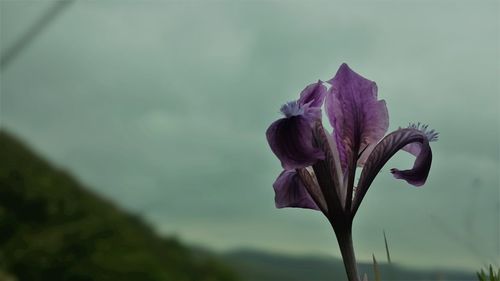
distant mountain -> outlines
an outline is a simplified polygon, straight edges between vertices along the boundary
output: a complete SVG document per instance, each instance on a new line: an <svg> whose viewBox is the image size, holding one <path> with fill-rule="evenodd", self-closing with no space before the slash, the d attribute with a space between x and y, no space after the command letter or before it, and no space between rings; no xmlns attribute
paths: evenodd
<svg viewBox="0 0 500 281"><path fill-rule="evenodd" d="M346 280L345 272L342 261L336 258L307 256L297 257L263 252L251 250L241 250L228 253L223 257L226 262L236 270L245 281L329 281ZM380 272L381 280L413 281L422 280L428 281L432 280L451 281L477 280L474 273L457 270L443 269L421 270L411 269L400 266L396 264L390 264L379 263L378 265ZM373 265L365 263L358 264L360 274L368 273L367 274L370 281L376 280L373 276Z"/></svg>
<svg viewBox="0 0 500 281"><path fill-rule="evenodd" d="M51 165L18 140L4 131L0 131L0 280L36 281L41 280L57 281L61 280L76 281L94 280L127 281L131 280L146 281L166 280L179 281L229 281L236 280L235 275L225 266L208 254L201 255L193 252L173 238L161 238L138 217L125 212L110 202L89 191L78 182L70 174Z"/></svg>

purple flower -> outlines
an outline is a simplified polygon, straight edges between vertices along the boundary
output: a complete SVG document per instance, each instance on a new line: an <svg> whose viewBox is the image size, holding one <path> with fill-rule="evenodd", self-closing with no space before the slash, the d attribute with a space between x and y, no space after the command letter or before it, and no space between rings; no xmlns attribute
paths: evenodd
<svg viewBox="0 0 500 281"><path fill-rule="evenodd" d="M354 259L354 254L348 254L352 250L351 233L352 221L368 189L376 176L388 160L398 151L402 149L416 156L413 167L407 170L391 169L393 176L398 179L402 179L415 186L420 186L424 184L428 176L432 160L432 152L428 142L437 140L437 133L426 126L412 124L407 128L401 128L385 136L389 125L388 111L384 100L378 100L376 83L365 78L350 69L347 64L342 64L334 77L328 81L329 89L320 81L305 87L298 100L287 103L280 108L285 117L272 123L265 134L271 149L281 162L284 170L273 185L276 194L275 201L277 208L298 207L319 210L327 217L336 233L344 259ZM325 110L333 130L331 134L324 129L321 119L321 108L325 102ZM350 266L346 264L349 280L358 280L352 262ZM357 165L363 168L355 189L355 175Z"/></svg>
<svg viewBox="0 0 500 281"><path fill-rule="evenodd" d="M272 123L265 134L272 150L280 160L285 170L276 181L274 185L276 193L276 205L280 207L300 207L315 209L324 201L330 211L326 214L331 220L333 208L343 213L355 213L371 183L383 166L398 150L403 149L415 155L416 159L412 169L406 170L390 169L396 179L403 179L415 186L422 186L427 178L433 156L428 142L437 140L437 133L425 126L411 124L408 128L396 130L383 138L389 126L388 113L384 100L378 100L376 83L365 78L350 69L347 64L342 64L334 77L327 82L332 86L327 90L322 81L309 85L302 91L298 100L287 103L280 108L285 117ZM321 107L324 101L329 122L333 128L333 134L328 134L321 124ZM354 186L356 166L364 166L355 193ZM290 200L291 197L281 193L298 192L303 200ZM285 174L288 179L293 174L294 180L282 180ZM303 184L297 183L296 178L301 178ZM315 192L306 199L305 194ZM312 200L315 204L313 208L308 200ZM287 185L295 186L290 189ZM304 177L311 177L309 181Z"/></svg>

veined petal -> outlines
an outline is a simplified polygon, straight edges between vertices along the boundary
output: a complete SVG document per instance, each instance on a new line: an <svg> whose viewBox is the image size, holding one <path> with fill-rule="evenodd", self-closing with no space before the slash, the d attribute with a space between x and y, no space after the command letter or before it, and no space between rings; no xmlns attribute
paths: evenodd
<svg viewBox="0 0 500 281"><path fill-rule="evenodd" d="M296 170L297 174L299 175L301 179L303 184L311 197L316 204L323 213L328 217L328 209L326 201L320 186L319 185L317 178L313 170L309 170L308 168L301 168Z"/></svg>
<svg viewBox="0 0 500 281"><path fill-rule="evenodd" d="M271 149L281 162L282 166L285 170L288 170L310 166L320 159L324 159L324 153L319 149L314 146L314 142L311 121L307 117L300 115L280 119L271 124L271 125L266 132L266 137Z"/></svg>
<svg viewBox="0 0 500 281"><path fill-rule="evenodd" d="M415 144L420 146L419 153L417 156L412 169L401 171L397 169L391 169L391 173L397 178L404 179L409 183L416 186L420 186L424 184L427 178L431 166L432 158L432 153L427 135L418 129L410 128L399 129L386 136L381 142L377 144L368 158L365 164L360 177L356 193L354 198L353 211L355 214L359 206L369 187L378 173L385 164L397 151L410 144Z"/></svg>
<svg viewBox="0 0 500 281"><path fill-rule="evenodd" d="M376 143L371 143L363 149L359 156L357 163L357 164L359 167L363 167L367 160L369 156L375 147L376 145Z"/></svg>
<svg viewBox="0 0 500 281"><path fill-rule="evenodd" d="M387 130L389 124L388 119L388 114L385 101L377 99L377 87L375 82L366 79L350 69L347 64L342 64L334 78L328 81L332 86L326 98L326 110L331 124L334 129L334 135L343 169L345 172L357 162L358 154L365 149L368 145L377 143L384 135Z"/></svg>
<svg viewBox="0 0 500 281"><path fill-rule="evenodd" d="M298 102L301 105L309 105L309 107L321 107L323 104L327 89L326 88L321 80L317 80L319 82L308 85L301 93Z"/></svg>
<svg viewBox="0 0 500 281"><path fill-rule="evenodd" d="M323 127L320 121L317 121L314 127L314 137L318 148L322 149L325 156L323 160L319 160L313 165L313 169L320 188L325 199L329 212L327 216L330 219L343 212L345 205L346 190L343 184L342 173L338 158L338 154L335 151L335 144L330 140L330 136Z"/></svg>
<svg viewBox="0 0 500 281"><path fill-rule="evenodd" d="M275 193L275 204L277 208L294 207L300 208L304 208L316 210L320 210L312 198L309 194L300 177L295 170L284 170L279 176L274 183L273 186Z"/></svg>

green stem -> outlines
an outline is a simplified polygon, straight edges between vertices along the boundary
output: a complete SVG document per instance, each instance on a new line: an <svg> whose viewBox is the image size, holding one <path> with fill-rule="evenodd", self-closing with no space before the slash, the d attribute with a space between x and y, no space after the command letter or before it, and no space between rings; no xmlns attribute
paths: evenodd
<svg viewBox="0 0 500 281"><path fill-rule="evenodd" d="M347 276L349 281L359 281L359 275L358 275L356 262L352 240L352 225L345 225L347 226L335 229L335 231L343 260Z"/></svg>

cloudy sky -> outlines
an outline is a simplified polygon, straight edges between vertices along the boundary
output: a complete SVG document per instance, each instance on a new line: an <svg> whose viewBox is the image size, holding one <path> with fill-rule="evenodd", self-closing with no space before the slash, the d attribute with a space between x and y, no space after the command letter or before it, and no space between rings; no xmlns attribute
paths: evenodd
<svg viewBox="0 0 500 281"><path fill-rule="evenodd" d="M378 84L379 97L386 100L390 117L390 130L418 121L428 123L442 134L438 143L432 143L434 162L427 184L418 189L393 179L388 171L392 167L406 168L412 165L412 157L402 151L390 161L371 187L354 222L354 241L359 259L370 260L372 252L381 258L384 254L382 231L387 231L393 261L410 266L475 268L499 260L499 213L500 208L499 179L500 8L498 1L385 1L355 2L243 1L91 1L74 2L1 73L1 125L24 140L59 166L69 170L88 186L126 208L142 215L161 233L177 235L186 241L218 250L249 248L293 254L339 255L335 238L326 220L316 211L274 208L272 183L280 171L280 164L268 148L264 134L270 123L279 117L280 104L296 98L304 86L319 79L330 79L342 62ZM45 1L0 0L1 49L4 53L52 3Z"/></svg>

